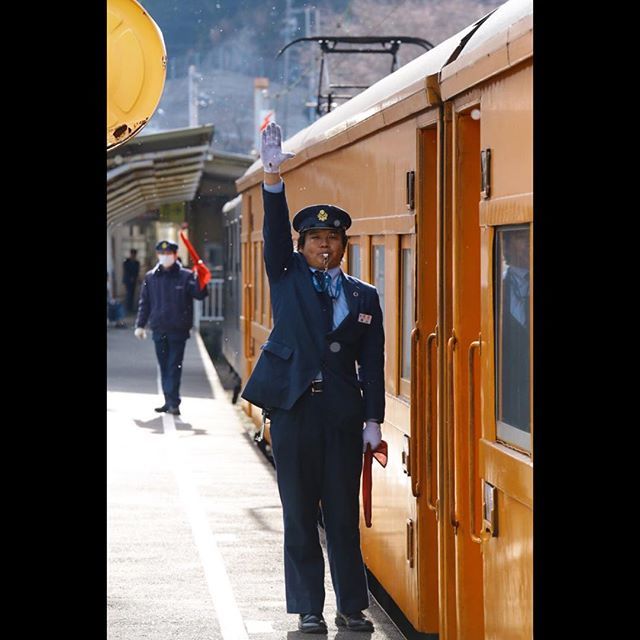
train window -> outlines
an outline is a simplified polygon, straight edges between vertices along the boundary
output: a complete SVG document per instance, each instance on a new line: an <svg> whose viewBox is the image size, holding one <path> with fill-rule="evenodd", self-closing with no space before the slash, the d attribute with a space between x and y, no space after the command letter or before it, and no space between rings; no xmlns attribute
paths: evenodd
<svg viewBox="0 0 640 640"><path fill-rule="evenodd" d="M348 264L349 274L361 280L361 267L360 258L361 254L360 249L360 245L349 240L348 251Z"/></svg>
<svg viewBox="0 0 640 640"><path fill-rule="evenodd" d="M495 301L496 377L496 411L498 439L527 451L531 450L530 389L530 235L529 225L499 227L496 232L494 275Z"/></svg>
<svg viewBox="0 0 640 640"><path fill-rule="evenodd" d="M385 289L384 285L385 277L385 244L373 244L373 284L377 289L379 296L381 308L384 316L384 297Z"/></svg>
<svg viewBox="0 0 640 640"><path fill-rule="evenodd" d="M401 299L402 326L401 333L402 346L401 351L401 378L405 380L410 380L411 376L411 332L415 325L414 318L414 294L413 252L411 246L411 236L406 235L402 237L401 254L401 271L402 287L400 295Z"/></svg>

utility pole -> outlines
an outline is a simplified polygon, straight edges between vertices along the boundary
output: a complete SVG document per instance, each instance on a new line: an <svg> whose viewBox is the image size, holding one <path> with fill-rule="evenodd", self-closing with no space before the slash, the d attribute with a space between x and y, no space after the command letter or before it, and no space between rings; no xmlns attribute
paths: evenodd
<svg viewBox="0 0 640 640"><path fill-rule="evenodd" d="M284 54L284 92L283 115L283 137L285 140L288 136L288 99L290 79L290 66L289 49ZM286 0L284 37L285 39L285 44L291 40L292 28L291 30L292 20L295 21L292 10L292 0Z"/></svg>
<svg viewBox="0 0 640 640"><path fill-rule="evenodd" d="M316 7L304 7L305 17L305 37L310 37L314 35L319 35L319 9ZM315 97L315 87L313 74L309 72L308 75L308 100L306 104L308 111L307 116L310 124L316 119L316 112L315 108L316 104ZM314 14L313 27L312 26L311 11Z"/></svg>
<svg viewBox="0 0 640 640"><path fill-rule="evenodd" d="M291 0L286 0L284 33L285 45L295 38L298 21L296 14L304 14L304 36L309 37L317 34L319 29L319 9L315 7L308 7L293 8ZM289 48L284 53L284 70L283 79L284 83L282 112L283 118L282 125L284 138L289 137L288 122L288 105L292 71L292 62ZM311 104L315 94L314 78L309 72L308 77L308 102L304 104L308 109L309 124L315 120L315 101ZM298 73L302 72L298 67Z"/></svg>
<svg viewBox="0 0 640 640"><path fill-rule="evenodd" d="M254 150L256 154L259 154L261 133L262 129L270 122L275 121L275 111L269 108L270 103L269 90L269 80L265 77L256 77L254 80Z"/></svg>
<svg viewBox="0 0 640 640"><path fill-rule="evenodd" d="M188 73L188 109L189 127L198 127L198 99L196 66L192 64L189 66Z"/></svg>

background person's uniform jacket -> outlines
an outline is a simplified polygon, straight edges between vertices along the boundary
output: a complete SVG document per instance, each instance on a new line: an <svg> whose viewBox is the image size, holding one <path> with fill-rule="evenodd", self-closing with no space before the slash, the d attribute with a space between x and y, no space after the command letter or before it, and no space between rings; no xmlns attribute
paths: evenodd
<svg viewBox="0 0 640 640"><path fill-rule="evenodd" d="M146 273L142 284L136 323L136 327L145 327L148 323L151 330L158 333L177 334L188 334L193 325L193 299L203 300L208 294L207 288L200 290L197 279L192 270L186 269L175 263L168 269L163 269L158 265L153 269Z"/></svg>

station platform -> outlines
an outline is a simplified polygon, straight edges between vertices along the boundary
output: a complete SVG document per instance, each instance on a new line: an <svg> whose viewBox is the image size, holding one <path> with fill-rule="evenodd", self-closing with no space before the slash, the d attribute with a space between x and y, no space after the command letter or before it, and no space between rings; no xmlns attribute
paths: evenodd
<svg viewBox="0 0 640 640"><path fill-rule="evenodd" d="M108 507L107 609L108 640L254 640L292 639L311 637L296 630L298 615L286 614L283 559L283 522L274 469L252 440L250 422L224 389L199 334L188 340L183 365L181 417L155 413L153 408L163 403L152 339L138 340L134 336L131 322L126 329L107 328L107 495ZM335 624L335 599L324 547L326 597L324 615L329 628L328 638L352 639L401 640L403 636L372 597L367 614L376 625L373 635L338 630Z"/></svg>

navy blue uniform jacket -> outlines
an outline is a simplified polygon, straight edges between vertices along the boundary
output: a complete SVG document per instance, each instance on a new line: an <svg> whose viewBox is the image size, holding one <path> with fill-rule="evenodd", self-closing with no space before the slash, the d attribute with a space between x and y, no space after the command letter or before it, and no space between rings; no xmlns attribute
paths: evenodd
<svg viewBox="0 0 640 640"><path fill-rule="evenodd" d="M122 280L123 284L135 284L138 278L140 267L139 261L128 258L123 262L123 278Z"/></svg>
<svg viewBox="0 0 640 640"><path fill-rule="evenodd" d="M263 231L265 268L269 280L274 324L267 341L261 346L262 352L241 396L258 407L290 409L322 369L324 384L339 385L344 410L355 403L360 405L362 419L384 420L385 397L384 392L384 335L379 297L376 288L345 273L344 289L350 312L337 328L326 334L320 300L312 282L310 270L304 256L293 249L288 208L284 189L281 193L270 193L263 189L264 217ZM370 323L360 321L365 319L370 316Z"/></svg>
<svg viewBox="0 0 640 640"><path fill-rule="evenodd" d="M146 273L142 284L136 323L136 327L145 327L148 321L151 330L164 333L188 334L193 324L193 299L203 300L208 294L207 288L200 289L197 279L192 270L183 268L177 262L168 269L162 269L159 265Z"/></svg>

